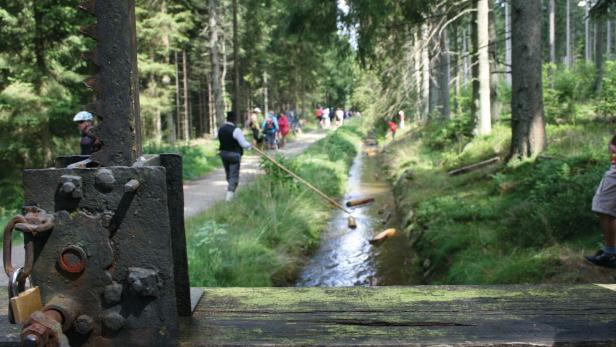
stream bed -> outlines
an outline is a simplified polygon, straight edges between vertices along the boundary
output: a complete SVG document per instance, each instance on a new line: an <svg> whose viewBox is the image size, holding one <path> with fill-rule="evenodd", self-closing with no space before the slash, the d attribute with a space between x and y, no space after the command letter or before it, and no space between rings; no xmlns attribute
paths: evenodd
<svg viewBox="0 0 616 347"><path fill-rule="evenodd" d="M400 231L393 237L386 240L378 246L370 244L369 240L382 231L388 228L398 228L400 224L395 213L393 198L390 186L384 179L384 175L380 173L379 164L375 156L376 148L374 141L367 140L362 150L355 159L350 169L344 201L368 197L376 198L373 203L353 208L349 208L357 221L357 228L353 230L347 227L347 214L337 209L326 230L322 233L320 247L312 256L300 273L295 286L302 287L318 286L329 287L380 285L406 285L419 284L420 280L413 280L411 265L413 253L408 239Z"/></svg>

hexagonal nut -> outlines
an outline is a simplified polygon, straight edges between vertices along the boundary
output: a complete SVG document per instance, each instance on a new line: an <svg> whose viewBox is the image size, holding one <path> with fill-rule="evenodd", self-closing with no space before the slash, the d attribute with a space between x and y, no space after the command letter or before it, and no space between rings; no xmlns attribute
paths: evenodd
<svg viewBox="0 0 616 347"><path fill-rule="evenodd" d="M160 278L157 271L149 269L134 267L129 267L128 282L130 292L134 295L157 297L159 294L159 290L162 285Z"/></svg>
<svg viewBox="0 0 616 347"><path fill-rule="evenodd" d="M115 178L111 170L103 168L97 171L95 175L95 185L96 189L103 193L107 193L112 191L116 182Z"/></svg>
<svg viewBox="0 0 616 347"><path fill-rule="evenodd" d="M125 318L118 313L114 312L109 312L104 315L103 320L104 325L108 328L112 330L118 330L124 327L126 320Z"/></svg>
<svg viewBox="0 0 616 347"><path fill-rule="evenodd" d="M123 286L120 284L116 282L112 282L112 284L105 286L104 291L104 295L105 303L109 305L114 305L120 302L122 298L122 296Z"/></svg>
<svg viewBox="0 0 616 347"><path fill-rule="evenodd" d="M76 332L84 335L90 333L92 330L94 326L94 319L87 315L79 315L75 320L73 324Z"/></svg>
<svg viewBox="0 0 616 347"><path fill-rule="evenodd" d="M60 190L64 195L74 198L82 198L82 179L80 176L70 175L61 175L62 183Z"/></svg>

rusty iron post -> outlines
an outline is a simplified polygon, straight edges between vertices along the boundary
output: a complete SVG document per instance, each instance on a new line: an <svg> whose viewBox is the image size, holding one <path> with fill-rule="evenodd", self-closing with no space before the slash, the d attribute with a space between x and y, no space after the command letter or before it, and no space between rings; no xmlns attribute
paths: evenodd
<svg viewBox="0 0 616 347"><path fill-rule="evenodd" d="M22 343L27 345L114 346L172 346L178 344L178 316L191 316L191 307L183 208L182 157L174 154L143 156L141 152L137 58L134 0L89 0L78 7L96 17L96 24L82 28L83 32L97 41L97 47L86 56L98 67L98 73L84 82L96 93L96 101L86 107L98 117L95 132L103 147L89 158L81 156L57 157L54 168L25 170L23 176L25 199L28 214L17 217L8 227L23 231L29 256L26 269L31 275L31 282L40 288L42 310L34 312L22 330ZM5 258L6 273L13 273L12 263Z"/></svg>
<svg viewBox="0 0 616 347"><path fill-rule="evenodd" d="M85 84L96 93L96 101L87 106L88 110L97 116L98 123L93 131L103 144L101 151L93 153L92 160L104 166L130 166L142 154L141 145L141 137L140 114L135 12L134 0L110 0L100 1L90 0L80 5L81 9L93 15L96 19L96 24L82 28L82 32L96 40L97 44L95 49L85 56L99 69L98 74L86 80Z"/></svg>

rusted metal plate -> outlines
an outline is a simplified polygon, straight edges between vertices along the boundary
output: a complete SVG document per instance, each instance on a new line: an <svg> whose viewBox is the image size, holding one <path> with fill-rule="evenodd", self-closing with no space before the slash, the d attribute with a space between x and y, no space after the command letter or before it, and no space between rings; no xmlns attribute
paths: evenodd
<svg viewBox="0 0 616 347"><path fill-rule="evenodd" d="M43 304L47 305L59 297L70 299L76 303L69 314L73 318L84 315L93 320L93 329L87 334L80 334L69 325L67 334L73 346L92 344L150 346L166 346L176 344L178 332L172 242L172 234L167 197L167 177L165 167L112 167L93 169L59 169L25 170L24 181L26 205L37 206L55 214L55 228L46 237L34 237L35 259L32 277L34 284L40 286ZM68 181L81 193L64 190Z"/></svg>
<svg viewBox="0 0 616 347"><path fill-rule="evenodd" d="M171 232L171 236L175 284L175 292L177 303L177 308L179 316L190 316L192 312L189 280L184 218L183 176L182 156L175 154L160 154L160 165L166 169L167 200Z"/></svg>

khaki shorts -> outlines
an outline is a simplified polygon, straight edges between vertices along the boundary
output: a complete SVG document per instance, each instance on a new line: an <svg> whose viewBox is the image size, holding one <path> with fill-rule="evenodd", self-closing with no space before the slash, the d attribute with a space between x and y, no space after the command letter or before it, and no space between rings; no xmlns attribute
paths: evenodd
<svg viewBox="0 0 616 347"><path fill-rule="evenodd" d="M616 177L605 174L593 198L592 205L592 211L598 213L605 214L611 216L616 217Z"/></svg>

